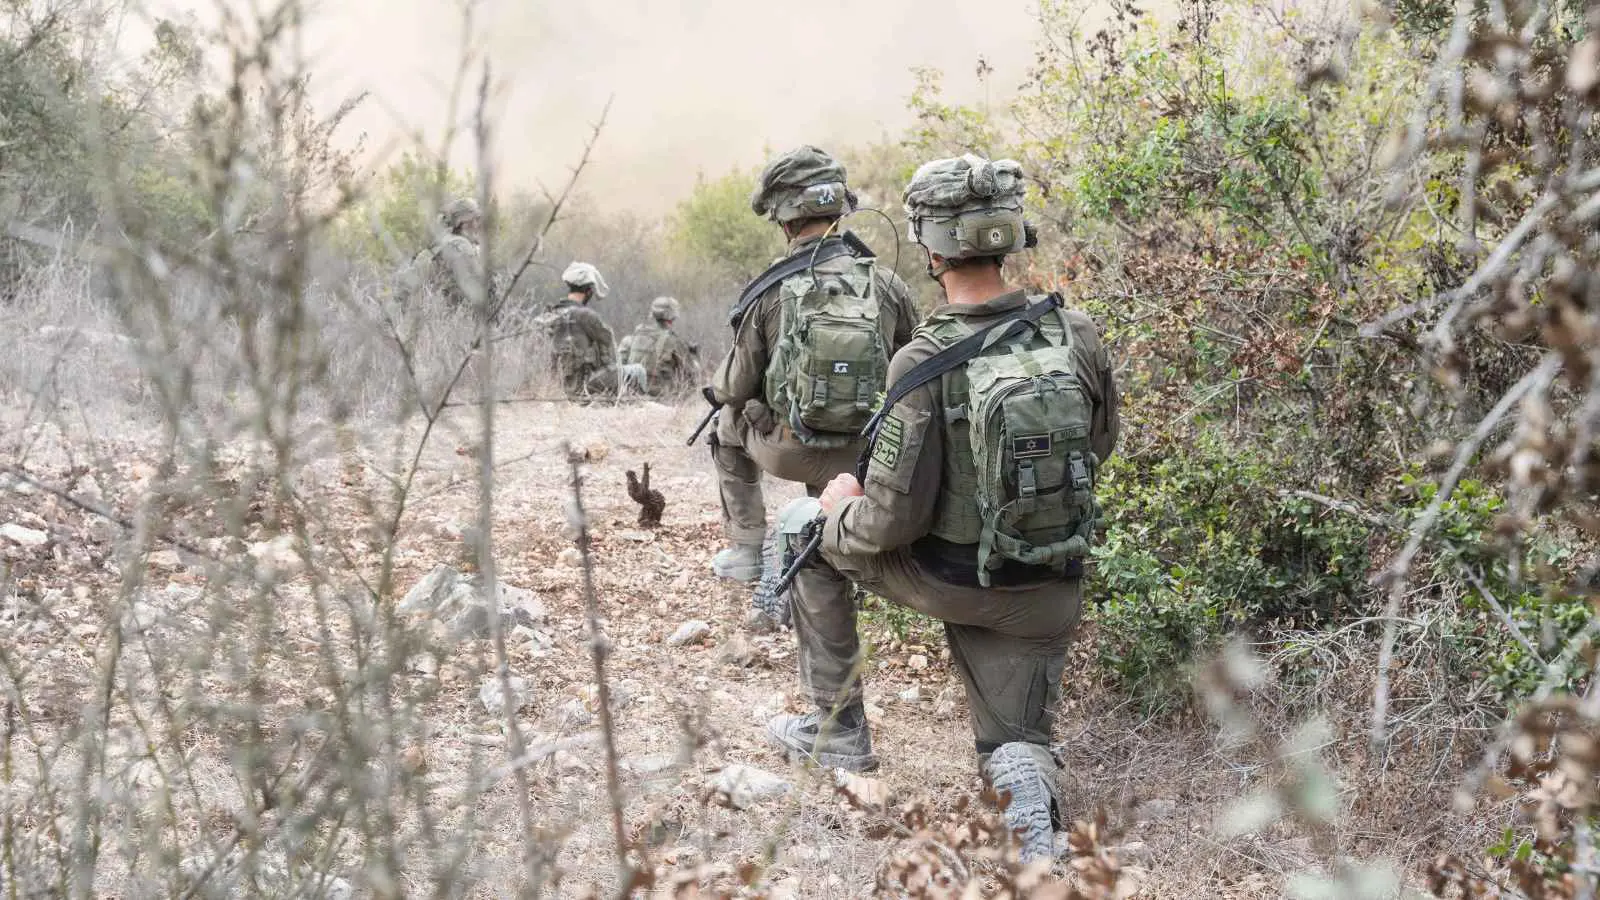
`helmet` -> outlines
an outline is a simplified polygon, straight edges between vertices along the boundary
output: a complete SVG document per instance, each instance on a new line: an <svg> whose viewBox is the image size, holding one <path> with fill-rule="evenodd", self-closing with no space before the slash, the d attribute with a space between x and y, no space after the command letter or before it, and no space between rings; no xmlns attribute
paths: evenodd
<svg viewBox="0 0 1600 900"><path fill-rule="evenodd" d="M677 300L671 297L663 296L655 299L651 305L651 314L657 321L673 321L678 318L680 311L680 306Z"/></svg>
<svg viewBox="0 0 1600 900"><path fill-rule="evenodd" d="M767 165L751 198L751 208L755 213L780 223L807 218L843 216L856 208L857 198L847 187L845 167L816 146L804 145L774 159Z"/></svg>
<svg viewBox="0 0 1600 900"><path fill-rule="evenodd" d="M1019 164L1011 160L992 161L970 154L961 157L932 161L920 167L905 190L904 199L911 239L947 260L1004 255L1037 245L1037 237L1032 225L1025 222L1023 212L1023 174Z"/></svg>
<svg viewBox="0 0 1600 900"><path fill-rule="evenodd" d="M568 288L578 290L590 290L597 298L603 298L607 296L609 289L597 268L589 263L579 262L572 262L562 274L562 280Z"/></svg>
<svg viewBox="0 0 1600 900"><path fill-rule="evenodd" d="M467 197L454 199L441 210L440 216L445 226L453 230L471 222L481 220L482 216L481 210L478 204L473 198Z"/></svg>

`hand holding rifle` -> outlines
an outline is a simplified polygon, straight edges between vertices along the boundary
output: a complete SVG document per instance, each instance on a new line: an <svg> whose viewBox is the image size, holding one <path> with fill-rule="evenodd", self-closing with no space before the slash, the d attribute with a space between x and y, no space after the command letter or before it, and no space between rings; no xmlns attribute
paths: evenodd
<svg viewBox="0 0 1600 900"><path fill-rule="evenodd" d="M687 445L693 445L709 425L723 405L717 400L711 387L707 386L702 388L702 395L711 407L687 441Z"/></svg>

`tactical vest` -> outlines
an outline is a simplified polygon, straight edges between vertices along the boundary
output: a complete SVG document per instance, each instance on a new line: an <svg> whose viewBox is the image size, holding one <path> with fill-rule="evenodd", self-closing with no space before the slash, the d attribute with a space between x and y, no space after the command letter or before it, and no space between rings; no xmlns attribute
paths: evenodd
<svg viewBox="0 0 1600 900"><path fill-rule="evenodd" d="M943 474L931 535L950 543L976 546L979 584L988 587L990 574L1008 561L1066 571L1070 562L1087 556L1100 511L1093 494L1099 463L1091 448L1092 400L1078 378L1074 352L1075 336L1063 310L1042 319L1037 330L987 348L969 362L941 376L944 440ZM932 317L918 329L943 351L974 332L957 316L945 314Z"/></svg>
<svg viewBox="0 0 1600 900"><path fill-rule="evenodd" d="M889 355L872 259L856 259L843 271L806 270L786 278L778 287L779 330L764 380L765 402L791 429L802 444L827 448L847 446L857 440L885 386Z"/></svg>
<svg viewBox="0 0 1600 900"><path fill-rule="evenodd" d="M565 370L578 366L595 364L596 349L586 330L578 321L580 306L573 301L564 301L551 310L547 326L552 355Z"/></svg>
<svg viewBox="0 0 1600 900"><path fill-rule="evenodd" d="M623 363L642 365L652 378L656 376L662 355L666 346L670 333L667 329L652 323L638 325L629 341Z"/></svg>

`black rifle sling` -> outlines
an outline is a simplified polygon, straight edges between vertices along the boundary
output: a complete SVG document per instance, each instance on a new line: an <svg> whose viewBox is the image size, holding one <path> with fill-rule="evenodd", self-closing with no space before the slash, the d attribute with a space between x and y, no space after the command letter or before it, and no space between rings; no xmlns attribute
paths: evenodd
<svg viewBox="0 0 1600 900"><path fill-rule="evenodd" d="M736 329L751 305L771 288L788 278L815 265L843 256L870 257L874 255L868 246L852 232L847 232L840 238L829 238L824 240L820 247L807 247L771 266L748 285L742 293L730 313L730 324Z"/></svg>
<svg viewBox="0 0 1600 900"><path fill-rule="evenodd" d="M991 325L944 349L912 368L891 386L881 406L860 433L868 440L857 462L857 479L864 482L874 446L883 420L899 402L912 392L973 359L986 348L1017 336L1022 329L1033 325L1052 311L1060 308L1063 301L1059 294L1052 293L1045 300L1031 304L1019 314Z"/></svg>

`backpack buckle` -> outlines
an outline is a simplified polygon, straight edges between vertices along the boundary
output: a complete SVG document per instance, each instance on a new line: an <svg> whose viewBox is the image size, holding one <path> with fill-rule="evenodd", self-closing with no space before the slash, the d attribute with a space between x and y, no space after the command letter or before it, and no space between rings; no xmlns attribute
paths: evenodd
<svg viewBox="0 0 1600 900"><path fill-rule="evenodd" d="M1037 497L1037 471L1032 461L1023 461L1018 464L1018 491L1020 500L1031 501Z"/></svg>
<svg viewBox="0 0 1600 900"><path fill-rule="evenodd" d="M1082 453L1074 451L1069 457L1069 469L1074 489L1079 490L1088 490L1091 486L1091 481L1087 463Z"/></svg>

